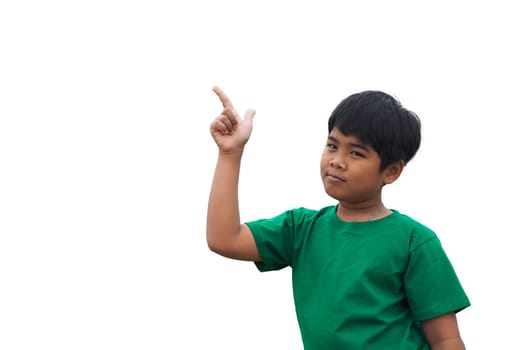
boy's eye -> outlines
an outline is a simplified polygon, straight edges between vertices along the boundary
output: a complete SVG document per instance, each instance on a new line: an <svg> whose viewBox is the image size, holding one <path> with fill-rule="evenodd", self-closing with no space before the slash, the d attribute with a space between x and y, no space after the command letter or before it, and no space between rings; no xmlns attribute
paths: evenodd
<svg viewBox="0 0 525 350"><path fill-rule="evenodd" d="M330 149L335 149L337 148L335 144L328 143L326 147Z"/></svg>
<svg viewBox="0 0 525 350"><path fill-rule="evenodd" d="M350 154L354 156L360 157L364 157L364 155L359 152L355 151L351 151Z"/></svg>

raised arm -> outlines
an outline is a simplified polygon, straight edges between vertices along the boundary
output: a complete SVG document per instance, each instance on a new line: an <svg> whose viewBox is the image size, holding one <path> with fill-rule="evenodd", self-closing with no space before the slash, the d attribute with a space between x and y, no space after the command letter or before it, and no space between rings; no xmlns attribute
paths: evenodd
<svg viewBox="0 0 525 350"><path fill-rule="evenodd" d="M218 147L218 158L209 198L207 217L207 241L210 249L219 254L234 259L256 261L261 261L252 233L248 227L240 222L238 195L238 184L241 160L245 145L251 134L255 110L247 110L242 120L226 95L218 86L212 89L217 95L222 103L223 109L222 113L211 123L210 132Z"/></svg>

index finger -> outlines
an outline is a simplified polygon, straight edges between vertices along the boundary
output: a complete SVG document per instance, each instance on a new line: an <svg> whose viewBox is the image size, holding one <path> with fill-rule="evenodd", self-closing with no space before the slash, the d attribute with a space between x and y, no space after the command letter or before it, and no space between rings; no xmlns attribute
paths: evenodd
<svg viewBox="0 0 525 350"><path fill-rule="evenodd" d="M213 91L216 93L220 100L224 108L232 108L233 106L232 102L230 100L226 94L225 95L224 91L217 86L213 86Z"/></svg>

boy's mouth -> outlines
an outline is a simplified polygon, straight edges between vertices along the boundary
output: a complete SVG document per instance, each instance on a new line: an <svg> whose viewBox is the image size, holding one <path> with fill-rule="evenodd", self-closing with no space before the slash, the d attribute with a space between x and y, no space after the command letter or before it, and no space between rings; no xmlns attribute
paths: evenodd
<svg viewBox="0 0 525 350"><path fill-rule="evenodd" d="M329 181L342 182L346 182L346 180L345 179L331 173L327 173L326 176L326 177Z"/></svg>

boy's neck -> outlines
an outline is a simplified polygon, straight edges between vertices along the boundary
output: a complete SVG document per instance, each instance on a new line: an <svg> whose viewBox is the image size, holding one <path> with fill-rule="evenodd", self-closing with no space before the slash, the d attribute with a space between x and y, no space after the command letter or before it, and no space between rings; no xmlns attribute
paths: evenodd
<svg viewBox="0 0 525 350"><path fill-rule="evenodd" d="M350 222L364 222L378 220L388 215L393 212L385 207L381 201L380 202L370 205L359 207L348 206L340 202L338 206L336 213L339 219L343 221Z"/></svg>

